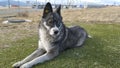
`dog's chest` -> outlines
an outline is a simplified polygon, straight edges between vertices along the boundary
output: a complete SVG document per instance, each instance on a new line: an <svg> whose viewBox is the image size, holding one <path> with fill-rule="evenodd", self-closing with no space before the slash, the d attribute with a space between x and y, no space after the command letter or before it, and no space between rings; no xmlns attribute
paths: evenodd
<svg viewBox="0 0 120 68"><path fill-rule="evenodd" d="M39 29L40 40L40 44L39 47L43 47L44 49L49 50L53 48L53 47L50 42L51 40L49 36L47 36L47 34L45 30Z"/></svg>

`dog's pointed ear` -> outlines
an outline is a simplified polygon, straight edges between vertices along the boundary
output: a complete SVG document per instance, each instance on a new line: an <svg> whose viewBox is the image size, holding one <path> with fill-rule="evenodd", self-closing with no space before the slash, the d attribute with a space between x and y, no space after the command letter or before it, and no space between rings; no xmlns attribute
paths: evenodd
<svg viewBox="0 0 120 68"><path fill-rule="evenodd" d="M59 6L56 10L56 11L60 16L61 14L61 5L59 5Z"/></svg>
<svg viewBox="0 0 120 68"><path fill-rule="evenodd" d="M53 12L52 6L51 5L49 1L45 6L43 14L43 18L45 18L49 13Z"/></svg>

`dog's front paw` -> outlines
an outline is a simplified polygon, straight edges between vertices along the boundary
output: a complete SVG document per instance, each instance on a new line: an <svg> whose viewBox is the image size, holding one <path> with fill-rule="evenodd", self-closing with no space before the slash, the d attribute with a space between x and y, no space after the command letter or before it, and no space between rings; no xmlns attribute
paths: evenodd
<svg viewBox="0 0 120 68"><path fill-rule="evenodd" d="M19 68L31 68L32 66L30 64L26 63L24 64Z"/></svg>
<svg viewBox="0 0 120 68"><path fill-rule="evenodd" d="M14 68L19 68L21 65L21 61L17 62L11 66Z"/></svg>

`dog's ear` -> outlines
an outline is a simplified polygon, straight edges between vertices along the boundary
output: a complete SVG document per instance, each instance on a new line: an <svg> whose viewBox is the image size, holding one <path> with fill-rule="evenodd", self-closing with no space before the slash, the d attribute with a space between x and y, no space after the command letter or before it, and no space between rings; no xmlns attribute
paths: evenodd
<svg viewBox="0 0 120 68"><path fill-rule="evenodd" d="M56 10L56 11L60 16L61 14L61 5L59 5L59 6Z"/></svg>
<svg viewBox="0 0 120 68"><path fill-rule="evenodd" d="M52 6L51 5L49 1L45 6L43 14L43 18L45 18L49 13L53 12Z"/></svg>

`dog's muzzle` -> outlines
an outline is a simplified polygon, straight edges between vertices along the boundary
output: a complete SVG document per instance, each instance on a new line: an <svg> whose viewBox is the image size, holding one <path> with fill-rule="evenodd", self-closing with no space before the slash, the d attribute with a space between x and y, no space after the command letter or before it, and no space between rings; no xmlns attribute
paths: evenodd
<svg viewBox="0 0 120 68"><path fill-rule="evenodd" d="M56 35L60 32L57 30L53 32L55 33L54 34Z"/></svg>
<svg viewBox="0 0 120 68"><path fill-rule="evenodd" d="M59 27L54 26L56 27L51 28L50 33L50 35L54 36L58 36L59 35L62 28L62 24L61 23Z"/></svg>
<svg viewBox="0 0 120 68"><path fill-rule="evenodd" d="M53 36L57 36L59 33L59 29L56 27L52 28L50 30L50 35Z"/></svg>

